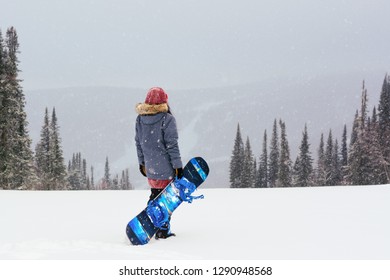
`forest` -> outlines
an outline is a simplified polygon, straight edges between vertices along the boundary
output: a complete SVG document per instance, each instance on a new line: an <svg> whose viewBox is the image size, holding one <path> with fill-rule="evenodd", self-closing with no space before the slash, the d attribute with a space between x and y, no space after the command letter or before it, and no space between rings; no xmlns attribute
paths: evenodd
<svg viewBox="0 0 390 280"><path fill-rule="evenodd" d="M104 177L95 182L93 165L87 171L87 160L83 159L80 152L75 152L67 167L65 164L58 121L55 108L53 108L50 118L48 108L44 111L43 123L40 135L40 139L35 148L35 152L31 149L32 142L27 129L28 124L25 109L25 97L18 74L20 72L18 59L19 49L18 37L15 28L11 27L7 29L4 40L0 29L0 189L39 190L87 190L104 189L125 190L132 189L128 169L122 171L120 175L111 176L108 156L105 163Z"/></svg>
<svg viewBox="0 0 390 280"><path fill-rule="evenodd" d="M321 134L321 139L315 154L311 148L307 126L305 124L302 134L302 138L298 154L294 162L290 155L290 149L286 131L286 123L282 120L275 120L269 146L267 130L264 134L261 156L257 157L253 154L249 137L244 142L239 124L238 123L230 164L230 188L303 187L316 186L363 185L371 185L386 184L390 182L390 79L386 73L380 95L379 105L373 107L371 115L367 107L368 96L364 81L363 82L361 97L361 108L356 111L350 136L347 135L347 128L345 124L340 143L331 129L327 135Z"/></svg>

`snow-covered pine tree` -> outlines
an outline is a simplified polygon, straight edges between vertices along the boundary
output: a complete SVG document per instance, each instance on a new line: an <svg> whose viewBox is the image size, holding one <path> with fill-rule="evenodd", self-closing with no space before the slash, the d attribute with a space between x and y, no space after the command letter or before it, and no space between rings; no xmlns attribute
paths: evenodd
<svg viewBox="0 0 390 280"><path fill-rule="evenodd" d="M241 186L243 188L252 188L254 187L255 179L255 175L254 158L250 142L249 137L247 137L245 146L244 151L244 160L242 173Z"/></svg>
<svg viewBox="0 0 390 280"><path fill-rule="evenodd" d="M87 172L87 163L86 159L82 159L82 163L81 176L81 186L82 190L86 190L88 189L87 182L88 175Z"/></svg>
<svg viewBox="0 0 390 280"><path fill-rule="evenodd" d="M348 155L347 138L347 127L348 126L344 125L342 137L341 157L341 162L342 166L347 166L348 164Z"/></svg>
<svg viewBox="0 0 390 280"><path fill-rule="evenodd" d="M125 171L125 179L124 177L125 181L124 179L125 183L125 190L129 190L133 189L133 187L130 181L129 173L129 169L127 168Z"/></svg>
<svg viewBox="0 0 390 280"><path fill-rule="evenodd" d="M90 189L95 189L94 174L94 168L95 167L91 166L91 172L90 185Z"/></svg>
<svg viewBox="0 0 390 280"><path fill-rule="evenodd" d="M79 190L80 188L80 177L77 169L77 165L76 163L77 159L75 154L73 153L71 162L70 160L68 166L68 182L71 190Z"/></svg>
<svg viewBox="0 0 390 280"><path fill-rule="evenodd" d="M333 168L332 173L333 181L333 185L340 185L342 181L342 172L341 159L339 151L339 146L337 138L334 142L333 150L333 154L332 167Z"/></svg>
<svg viewBox="0 0 390 280"><path fill-rule="evenodd" d="M7 140L7 117L8 113L7 110L8 95L6 89L6 73L5 69L6 57L6 51L3 38L1 28L0 30L0 189L4 188L8 188L7 165L7 158L9 153L9 144Z"/></svg>
<svg viewBox="0 0 390 280"><path fill-rule="evenodd" d="M50 177L51 168L50 145L50 128L48 108L46 106L44 117L44 119L40 134L40 140L37 144L35 150L35 162L36 170L39 180L39 185L36 187L41 190L50 190L50 183L51 175Z"/></svg>
<svg viewBox="0 0 390 280"><path fill-rule="evenodd" d="M86 186L86 190L91 190L91 185L90 178L87 174Z"/></svg>
<svg viewBox="0 0 390 280"><path fill-rule="evenodd" d="M62 152L61 140L59 130L58 120L56 114L55 108L53 108L52 115L49 128L50 135L49 146L49 154L51 165L50 176L52 188L58 190L63 190L67 189L66 182L66 175L67 177L66 168L64 163L63 150Z"/></svg>
<svg viewBox="0 0 390 280"><path fill-rule="evenodd" d="M80 151L79 153L73 153L72 160L70 164L70 168L68 168L68 180L70 187L71 190L86 190L87 188L87 181L86 166L87 168L86 160L82 158Z"/></svg>
<svg viewBox="0 0 390 280"><path fill-rule="evenodd" d="M364 130L364 129L366 125L368 110L367 105L368 101L367 90L365 87L365 81L363 80L362 90L361 105L360 127Z"/></svg>
<svg viewBox="0 0 390 280"><path fill-rule="evenodd" d="M110 189L112 188L112 184L110 170L109 162L108 157L106 157L105 166L103 182L102 189Z"/></svg>
<svg viewBox="0 0 390 280"><path fill-rule="evenodd" d="M332 133L332 130L330 130L328 135L327 142L325 150L325 155L324 159L325 167L324 165L325 173L325 185L328 186L334 186L334 180L333 153L333 149L334 145Z"/></svg>
<svg viewBox="0 0 390 280"><path fill-rule="evenodd" d="M119 189L122 190L131 190L132 188L132 186L130 182L129 175L129 169L124 169L126 170L122 170L122 173L119 185Z"/></svg>
<svg viewBox="0 0 390 280"><path fill-rule="evenodd" d="M390 183L390 77L386 74L383 84L380 96L380 99L378 107L378 115L379 137L382 153L382 163L384 174L382 177L382 183Z"/></svg>
<svg viewBox="0 0 390 280"><path fill-rule="evenodd" d="M348 165L348 156L347 137L347 127L345 124L344 127L342 137L341 156L341 167L342 185L346 185L346 177Z"/></svg>
<svg viewBox="0 0 390 280"><path fill-rule="evenodd" d="M68 173L68 182L69 180L71 190L79 190L80 188L80 178L77 166L77 158L75 153L73 153L72 156L71 164L71 168L69 172Z"/></svg>
<svg viewBox="0 0 390 280"><path fill-rule="evenodd" d="M363 82L362 94L361 101L361 110L360 115L355 116L353 136L355 139L349 151L349 161L348 178L351 184L356 185L366 185L370 184L369 179L370 168L369 165L370 163L368 155L368 148L366 144L365 136L366 132L367 112L367 91Z"/></svg>
<svg viewBox="0 0 390 280"><path fill-rule="evenodd" d="M263 138L263 142L262 153L259 159L259 165L257 174L256 179L256 185L254 185L258 188L267 188L268 186L268 162L267 141L267 131L265 130Z"/></svg>
<svg viewBox="0 0 390 280"><path fill-rule="evenodd" d="M353 185L364 185L368 184L367 180L368 178L367 173L367 169L366 169L368 161L367 157L364 154L364 144L362 136L358 136L354 144L349 151L349 160L348 181Z"/></svg>
<svg viewBox="0 0 390 280"><path fill-rule="evenodd" d="M253 156L253 166L252 164L253 168L253 186L251 187L255 188L257 187L256 184L257 179L259 175L258 174L257 160L255 156Z"/></svg>
<svg viewBox="0 0 390 280"><path fill-rule="evenodd" d="M357 109L355 115L352 128L350 144L350 149L356 141L357 137L358 137L359 119L359 113Z"/></svg>
<svg viewBox="0 0 390 280"><path fill-rule="evenodd" d="M278 179L277 186L280 187L291 187L292 185L292 163L290 157L290 153L287 136L286 133L286 127L285 123L281 119L279 123L280 125L281 130L280 149L280 155L279 166Z"/></svg>
<svg viewBox="0 0 390 280"><path fill-rule="evenodd" d="M124 190L126 189L125 184L125 170L122 170L121 177L119 185L119 189Z"/></svg>
<svg viewBox="0 0 390 280"><path fill-rule="evenodd" d="M319 144L317 161L316 176L316 185L319 186L324 186L326 185L326 181L325 162L325 154L324 141L324 137L323 133L321 133L320 144Z"/></svg>
<svg viewBox="0 0 390 280"><path fill-rule="evenodd" d="M19 49L18 37L15 29L12 27L7 30L5 44L1 35L0 42L0 104L1 102L0 116L0 184L2 188L9 189L25 189L32 188L35 178L33 170L33 157L31 149L31 140L28 134L27 126L28 126L25 110L25 97L20 82L22 81L17 77L20 71L18 67L19 63L18 57Z"/></svg>
<svg viewBox="0 0 390 280"><path fill-rule="evenodd" d="M312 176L313 170L313 161L310 150L310 145L308 136L307 125L305 124L304 130L302 134L302 139L301 144L299 148L299 153L297 157L296 161L294 165L294 186L303 187L309 186L313 185L313 180Z"/></svg>
<svg viewBox="0 0 390 280"><path fill-rule="evenodd" d="M113 190L119 190L119 178L118 174L116 174L113 179L112 181L111 188Z"/></svg>
<svg viewBox="0 0 390 280"><path fill-rule="evenodd" d="M54 107L53 109L50 123L49 120L49 115L48 110L46 107L45 112L43 125L41 129L40 141L36 144L35 164L36 170L39 180L39 189L48 190L64 190L68 188L66 178L67 174L63 156L57 116Z"/></svg>
<svg viewBox="0 0 390 280"><path fill-rule="evenodd" d="M244 162L244 146L242 138L240 129L240 125L238 123L234 146L231 158L230 165L230 187L233 188L241 188L243 183L242 178Z"/></svg>
<svg viewBox="0 0 390 280"><path fill-rule="evenodd" d="M277 125L277 121L276 119L274 120L273 131L270 146L269 162L268 167L268 177L269 181L268 186L271 187L276 187L276 183L278 179L279 167L279 141Z"/></svg>
<svg viewBox="0 0 390 280"><path fill-rule="evenodd" d="M379 124L376 109L374 106L371 119L368 119L365 131L364 138L364 149L366 152L369 161L368 166L369 172L367 181L374 185L383 184L386 177L385 168L384 169L385 161L383 157L383 152L380 141L380 137Z"/></svg>

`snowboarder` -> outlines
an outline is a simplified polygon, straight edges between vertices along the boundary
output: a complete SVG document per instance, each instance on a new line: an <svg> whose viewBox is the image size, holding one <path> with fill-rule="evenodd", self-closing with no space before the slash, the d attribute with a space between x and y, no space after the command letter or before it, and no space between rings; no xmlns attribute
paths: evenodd
<svg viewBox="0 0 390 280"><path fill-rule="evenodd" d="M178 134L175 117L171 113L168 103L168 96L162 88L158 87L153 87L148 92L144 103L140 103L136 105L136 111L138 114L136 121L136 128L135 139L140 173L147 178L151 189L150 201L157 197L164 188L173 180L175 176L179 179L183 176L183 169L178 142ZM175 235L170 230L170 223L168 222L163 228L158 230L156 234L156 239L165 239Z"/></svg>

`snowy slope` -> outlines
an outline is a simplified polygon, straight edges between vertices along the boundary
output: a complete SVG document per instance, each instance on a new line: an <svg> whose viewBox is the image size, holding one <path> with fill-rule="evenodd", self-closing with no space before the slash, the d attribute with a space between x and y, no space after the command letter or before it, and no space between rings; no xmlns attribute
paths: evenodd
<svg viewBox="0 0 390 280"><path fill-rule="evenodd" d="M205 199L182 205L174 214L172 221L172 227L177 236L167 240L153 240L146 246L131 246L125 235L125 224L144 207L149 191L100 191L58 192L0 191L0 259L140 259L144 260L157 259L283 259L390 259L390 185L382 186L317 188L265 189L201 189L196 192L205 194Z"/></svg>

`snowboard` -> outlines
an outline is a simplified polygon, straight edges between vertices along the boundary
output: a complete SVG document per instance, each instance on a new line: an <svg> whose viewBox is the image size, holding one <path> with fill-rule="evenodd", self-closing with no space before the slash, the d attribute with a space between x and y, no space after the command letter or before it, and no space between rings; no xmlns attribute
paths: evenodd
<svg viewBox="0 0 390 280"><path fill-rule="evenodd" d="M195 197L191 195L205 180L209 173L209 169L208 165L204 159L200 157L195 157L188 162L183 169L183 177L180 179L175 179L168 184L165 188L155 199L150 201L147 207L143 210L127 224L126 233L130 241L134 245L142 245L147 244L159 228L163 228L165 224L169 221L171 215L180 204L185 201L191 203L193 199L202 198L202 196L198 197Z"/></svg>

